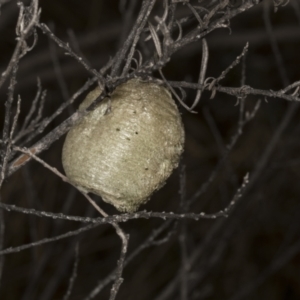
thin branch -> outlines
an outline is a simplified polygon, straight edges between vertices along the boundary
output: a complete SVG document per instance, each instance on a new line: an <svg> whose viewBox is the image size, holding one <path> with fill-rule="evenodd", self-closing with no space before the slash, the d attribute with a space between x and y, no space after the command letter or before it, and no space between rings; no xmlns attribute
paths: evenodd
<svg viewBox="0 0 300 300"><path fill-rule="evenodd" d="M189 205L190 205L194 202L202 195L206 192L209 186L215 179L219 171L223 165L227 160L229 154L232 150L241 136L245 125L254 118L260 106L260 101L258 101L252 111L247 113L247 116L241 124L238 124L238 128L237 128L235 133L231 138L231 140L226 147L226 150L216 166L212 171L207 181L204 182L188 200Z"/></svg>
<svg viewBox="0 0 300 300"><path fill-rule="evenodd" d="M156 212L140 211L133 213L126 213L119 215L113 215L105 217L91 218L87 217L73 216L60 213L53 213L44 211L40 211L33 209L29 209L21 207L15 205L11 205L0 203L0 208L5 210L9 212L13 211L36 216L39 217L45 217L57 220L73 221L77 222L98 224L102 224L121 223L129 221L129 220L142 219L159 218L165 220L169 219L172 220L178 220L189 219L197 221L201 219L215 219L221 217L228 217L228 213L223 212L229 210L227 208L216 213L208 214L203 212L197 213L185 213L163 212Z"/></svg>
<svg viewBox="0 0 300 300"><path fill-rule="evenodd" d="M295 96L293 95L285 94L284 90L285 89L276 91L270 90L264 90L253 88L247 85L240 87L227 87L219 85L218 85L213 88L217 91L228 94L237 97L252 95L261 96L272 98L276 98L285 100L293 102L300 102L300 97ZM178 87L194 89L200 89L204 86L200 86L196 83L192 83L181 81L169 81L169 84L173 87ZM205 90L209 90L209 86L205 86Z"/></svg>
<svg viewBox="0 0 300 300"><path fill-rule="evenodd" d="M64 134L83 117L88 114L90 110L94 109L97 105L106 95L104 92L84 111L76 112L48 134L46 135L39 141L30 148L30 153L37 154L47 149L54 141L58 139ZM61 113L61 111L71 103L84 91L93 83L93 79L87 82L83 87L76 92L70 100L70 102L62 104L58 110L50 117L45 120L40 126L40 129L36 132L42 131L50 122L54 118ZM31 156L26 155L22 154L22 155L11 163L9 167L8 176L9 176L21 167L31 160Z"/></svg>
<svg viewBox="0 0 300 300"><path fill-rule="evenodd" d="M208 124L213 135L219 150L221 160L224 155L225 157L228 150L228 148L223 140L220 132L212 115L207 107L203 107L203 114L205 119ZM237 188L237 184L238 180L233 167L231 164L229 159L225 159L227 160L224 160L225 167L228 174L228 178L229 178L234 188ZM243 129L243 124L239 123L238 126L238 130Z"/></svg>
<svg viewBox="0 0 300 300"><path fill-rule="evenodd" d="M172 54L187 44L195 41L194 38L189 38L196 35L197 35L197 40L200 39L206 35L211 31L215 29L223 26L222 22L235 16L245 11L258 4L258 2L247 1L237 9L231 11L230 14L225 14L219 21L221 22L212 22L210 28L203 33L199 34L193 31L184 38L179 41L174 43L169 53L170 55ZM42 139L38 143L31 147L31 153L40 153L46 149L56 140L62 135L68 131L71 126L75 124L81 117L85 114L82 111L82 115L77 113L74 114ZM10 165L8 175L10 175L30 160L30 157L26 156L21 156ZM150 58L148 62L144 63L145 71L151 67L151 71L161 67L161 63L159 60L158 65L153 63ZM134 71L127 80L137 75ZM99 101L105 97L104 93L100 98L99 96ZM110 65L114 63L114 59L110 63ZM281 95L283 98L288 96ZM145 0L144 4L149 2ZM122 52L121 56L126 54ZM129 43L128 47L131 45Z"/></svg>
<svg viewBox="0 0 300 300"><path fill-rule="evenodd" d="M265 280L275 273L283 267L291 260L297 255L299 254L300 250L300 242L298 241L289 248L284 252L273 260L269 266L264 270L255 278L244 286L243 286L239 289L237 291L231 298L230 296L230 300L240 300L245 299L246 296L250 295L260 286L265 282Z"/></svg>
<svg viewBox="0 0 300 300"><path fill-rule="evenodd" d="M188 276L189 267L188 262L187 238L188 234L186 220L183 220L180 225L180 230L178 238L179 240L181 259L181 263L180 270L181 268L180 285L180 292L181 300L187 300L189 291ZM185 212L188 207L186 204L186 173L184 164L181 168L180 177L180 203L181 209Z"/></svg>
<svg viewBox="0 0 300 300"><path fill-rule="evenodd" d="M75 280L77 276L77 272L79 260L79 247L78 242L75 247L75 258L73 267L72 274L70 278L67 291L64 297L63 296L63 300L68 300L70 297L74 286Z"/></svg>
<svg viewBox="0 0 300 300"><path fill-rule="evenodd" d="M42 90L41 82L39 78L37 78L37 90L36 95L32 102L30 109L26 116L25 120L20 131L22 132L22 131L26 129L28 125L31 118L36 110L38 100L39 100Z"/></svg>
<svg viewBox="0 0 300 300"><path fill-rule="evenodd" d="M117 269L115 281L112 287L111 292L110 300L114 300L117 294L121 284L123 282L122 275L123 270L124 266L124 261L126 256L128 245L129 235L127 235L115 221L110 223L115 229L117 234L120 238L122 243L120 258L117 265ZM15 149L28 155L48 169L63 180L65 182L67 182L79 190L96 210L104 217L108 217L104 210L99 207L96 202L89 197L88 194L80 190L80 188L75 186L72 182L70 182L68 178L61 173L55 168L51 166L41 159L35 155L31 153L31 151L27 149L22 149L16 146Z"/></svg>
<svg viewBox="0 0 300 300"><path fill-rule="evenodd" d="M131 61L134 55L136 48L138 42L150 14L156 1L157 0L150 0L147 2L149 2L147 10L142 20L141 21L140 26L138 27L134 36L130 50L126 58L126 62L124 67L122 73L121 77L126 76L128 72ZM113 71L117 72L117 68L119 68L122 62L121 61L121 57L119 56L116 64L113 66L112 71L112 75L115 74ZM128 39L124 44L124 49L126 44L130 39L130 34L128 38ZM141 12L142 14L142 9ZM138 18L137 21L138 23Z"/></svg>
<svg viewBox="0 0 300 300"><path fill-rule="evenodd" d="M26 144L29 142L36 136L40 133L40 131L38 127L40 126L39 122L42 117L42 115L45 104L47 92L48 91L44 90L41 95L40 100L39 102L36 116L31 121L28 126L28 127L23 130L20 130L18 134L15 137L13 141L15 143L19 140L25 136L27 136L26 140L22 143ZM43 119L46 120L47 118Z"/></svg>
<svg viewBox="0 0 300 300"><path fill-rule="evenodd" d="M275 57L276 63L282 82L284 86L287 86L289 82L286 70L284 66L284 64L283 59L281 54L273 31L269 13L270 9L270 1L264 1L263 12L263 14L265 25L268 35L272 49L272 51Z"/></svg>
<svg viewBox="0 0 300 300"><path fill-rule="evenodd" d="M69 93L66 82L62 73L61 67L59 61L57 54L56 48L52 40L48 37L48 39L50 54L57 80L59 86L63 97L64 101L68 101L69 97ZM54 25L51 26L54 27Z"/></svg>
<svg viewBox="0 0 300 300"><path fill-rule="evenodd" d="M3 182L6 177L8 162L10 158L12 142L12 138L16 125L20 111L20 97L18 100L17 106L17 110L11 126L11 110L14 98L14 92L16 83L16 76L18 65L16 64L13 68L12 75L10 80L10 84L8 90L8 98L5 104L5 114L3 132L3 143L4 143L2 151L0 152L1 156L1 160L2 166L1 164L0 179L0 189L2 186Z"/></svg>
<svg viewBox="0 0 300 300"><path fill-rule="evenodd" d="M237 8L231 10L224 14L224 16L219 18L216 20L211 22L209 26L204 30L197 28L186 34L186 36L175 42L170 46L169 51L170 56L182 48L189 44L200 40L204 37L209 33L218 28L227 27L226 22L236 16L248 10L254 6L259 4L259 1L253 1L247 0L241 5ZM146 65L153 65L153 61L149 61ZM161 64L163 62L160 62L160 66Z"/></svg>
<svg viewBox="0 0 300 300"><path fill-rule="evenodd" d="M43 211L37 210L30 208L30 209L13 205L5 204L1 202L0 203L0 207L2 210L6 210L8 212L14 211L15 212L19 212L19 213L31 215L42 218L45 217L50 218L54 220L59 220L72 221L86 223L97 223L101 222L102 218L94 218L75 216L68 215L61 213L54 213Z"/></svg>
<svg viewBox="0 0 300 300"><path fill-rule="evenodd" d="M228 230L224 230L224 220L220 220L219 222L216 222L212 229L205 235L204 240L200 242L197 246L194 247L193 251L189 257L187 264L190 268L187 270L190 271L194 267L198 259L203 253L205 246L209 245L215 237L217 233L221 231L224 235L229 235L230 231L226 228ZM161 300L170 299L172 294L178 287L180 283L181 275L181 270L179 270L173 279L155 299L156 300ZM236 199L240 199L242 195L245 195L246 189L248 184L248 174L246 174L243 179L243 181L240 187L233 197L231 203Z"/></svg>
<svg viewBox="0 0 300 300"><path fill-rule="evenodd" d="M160 69L159 68L159 72L164 82L167 86L171 92L183 107L187 110L191 112L193 112L190 107L187 106L184 102L177 94L174 89L170 84L168 80L167 80L163 74L162 70Z"/></svg>
<svg viewBox="0 0 300 300"><path fill-rule="evenodd" d="M79 56L73 51L69 45L69 44L64 42L54 35L54 33L50 30L48 26L42 23L37 25L43 32L45 34L51 39L60 47L66 51L67 51L67 55L68 54L74 58L89 72L97 78L102 88L104 87L105 80L102 74L100 73L96 70L91 68L88 64L83 58Z"/></svg>
<svg viewBox="0 0 300 300"><path fill-rule="evenodd" d="M70 231L66 233L50 238L45 238L33 243L25 244L15 247L10 247L0 251L0 256L8 254L17 253L24 250L43 245L49 243L58 241L67 238L78 235L84 232L95 228L101 224L97 223L96 224L92 224L85 226L73 231Z"/></svg>
<svg viewBox="0 0 300 300"><path fill-rule="evenodd" d="M127 56L129 59L133 57L134 51L140 35L145 25L149 15L156 1L157 0L143 0L141 9L135 23L122 48L118 51L113 60L113 64L111 72L111 76L113 77L117 75L119 71L120 67L124 60L129 48L131 47L129 54ZM129 68L131 62L127 59L127 61L123 73L126 73L126 69L130 69Z"/></svg>
<svg viewBox="0 0 300 300"><path fill-rule="evenodd" d="M152 231L152 232L145 240L141 245L136 248L135 249L126 259L124 263L124 267L125 267L138 255L144 250L152 246L155 246L160 245L168 241L173 231L169 231L169 232L166 237L160 240L156 240L159 235L170 226L172 220L167 220L169 221L164 222L160 227ZM114 280L116 271L116 269L115 269L104 279L99 282L98 283L84 300L90 300L97 296L110 282Z"/></svg>
<svg viewBox="0 0 300 300"><path fill-rule="evenodd" d="M29 36L33 29L38 23L40 14L40 10L38 8L38 4L39 6L38 0L32 0L31 5L30 3L29 9L24 9L23 3L19 2L20 10L18 22L17 27L18 38L17 39L18 41L13 54L4 72L2 72L0 79L0 89L3 84L10 75L13 69L18 63L20 59L26 52L32 50L27 47L25 40Z"/></svg>
<svg viewBox="0 0 300 300"><path fill-rule="evenodd" d="M217 82L219 82L223 79L225 78L229 71L239 64L242 58L246 55L248 51L249 43L246 43L246 44L243 49L242 53L238 56L237 57L228 68L225 69L217 79Z"/></svg>
<svg viewBox="0 0 300 300"><path fill-rule="evenodd" d="M2 210L0 212L0 251L3 250L4 244L4 235L5 229L4 214ZM0 256L0 287L2 283L2 275L3 271L4 263L5 258ZM1 203L1 197L0 199L0 205Z"/></svg>

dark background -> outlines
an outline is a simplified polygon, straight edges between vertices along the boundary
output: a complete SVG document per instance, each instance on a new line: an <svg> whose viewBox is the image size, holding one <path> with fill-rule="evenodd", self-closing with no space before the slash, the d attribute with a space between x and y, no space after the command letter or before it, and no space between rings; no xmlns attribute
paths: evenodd
<svg viewBox="0 0 300 300"><path fill-rule="evenodd" d="M299 106L293 106L293 117L285 117L292 104L281 99L265 99L259 96L248 96L246 102L246 110L251 110L258 99L263 101L255 118L245 127L242 135L215 179L189 209L193 212L217 212L229 203L246 173L257 176L241 199L237 208L227 219L184 221L187 257L198 254L188 274L189 299L300 299L300 207ZM66 291L74 262L75 243L79 241L79 259L78 273L71 299L83 299L94 288L98 281L106 277L115 267L119 257L120 241L111 225L103 225L82 235L5 256L0 293L0 299L62 299ZM259 89L278 90L300 78L300 1L294 0L274 13L271 6L270 17L284 67L279 70L265 26L262 3L231 20L231 33L226 29L218 29L207 36L210 54L207 75L216 77L241 53L245 43L249 41L249 50L246 60L246 84ZM120 44L123 21L118 1L80 0L67 1L57 0L41 0L40 5L42 10L41 21L49 25L58 37L74 46L77 42L79 50L95 69L99 69L115 54ZM181 108L186 134L185 150L180 167L186 170L186 198L191 197L208 178L222 156L226 145L237 130L239 111L236 98L220 93L210 100L210 93L205 92L193 115ZM22 96L21 124L27 114L36 91L37 76L41 79L42 87L48 91L43 115L48 116L86 81L89 75L84 68L54 45L38 30L38 44L21 62L17 77L16 93ZM172 294L164 298L159 296L181 269L182 250L178 238L184 222L172 223L159 237L170 236L165 243L145 249L124 269L124 280L117 299L180 299L180 283L176 284ZM7 179L1 191L1 198L4 203L46 211L84 216L98 216L94 210L78 192L35 161L30 163ZM5 225L4 248L24 244L79 228L80 224L37 217L4 211ZM163 71L167 79L197 82L201 57L201 42L184 48L174 55ZM18 15L16 1L12 0L1 7L0 24L0 71L5 69L15 45L15 26ZM162 189L154 194L149 202L140 209L180 212L180 173L178 168ZM129 221L120 226L130 235L129 254L143 242L151 232L165 221L160 219L142 219ZM61 153L63 138L39 156L62 172ZM242 69L240 64L231 71L222 83L226 86L240 86ZM69 110L57 118L47 127L46 132L50 132L78 107L82 97ZM54 67L54 57L58 59L67 90L62 91ZM0 117L2 127L7 89L6 85L0 91L1 102ZM284 117L286 125L275 145L271 144ZM110 283L96 299L109 299ZM116 214L116 210L98 199L100 205L110 214ZM187 102L192 103L195 93L189 90ZM161 15L161 2L157 1L156 13ZM178 15L189 13L183 5ZM266 164L261 162L266 157Z"/></svg>

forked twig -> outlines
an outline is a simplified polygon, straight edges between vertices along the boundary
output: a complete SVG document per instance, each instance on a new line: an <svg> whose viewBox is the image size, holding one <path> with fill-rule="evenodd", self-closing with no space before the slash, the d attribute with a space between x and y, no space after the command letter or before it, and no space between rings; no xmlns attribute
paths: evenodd
<svg viewBox="0 0 300 300"><path fill-rule="evenodd" d="M120 259L119 258L115 281L111 290L110 300L114 300L116 296L120 286L123 280L122 278L122 274L124 266L124 261L126 256L128 245L129 235L125 234L125 233L117 223L111 221L111 225L115 228L116 232L120 238L122 243ZM81 192L94 208L104 217L108 217L107 213L97 205L95 201L91 199L89 195L71 182L70 182L68 178L58 171L56 168L52 167L43 160L38 157L32 153L28 150L17 147L15 149L28 155L48 169L64 181L70 184Z"/></svg>

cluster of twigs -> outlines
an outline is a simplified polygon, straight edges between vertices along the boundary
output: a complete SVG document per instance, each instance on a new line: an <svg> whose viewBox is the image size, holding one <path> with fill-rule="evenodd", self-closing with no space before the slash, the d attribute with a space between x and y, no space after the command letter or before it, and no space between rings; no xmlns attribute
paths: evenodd
<svg viewBox="0 0 300 300"><path fill-rule="evenodd" d="M149 246L162 243L166 240L157 240L157 236L173 223L182 220L192 219L196 221L200 219L227 217L234 208L237 202L257 178L259 170L250 176L246 174L241 185L232 197L232 201L222 210L212 214L188 212L190 205L203 194L212 182L242 133L245 125L255 117L260 105L260 99L251 111L245 111L244 103L248 95L254 95L264 99L269 98L277 98L295 102L300 102L299 90L300 81L295 82L278 91L263 90L248 86L242 81L239 87L223 86L221 83L231 69L240 63L244 64L244 58L248 49L247 43L239 56L217 77L206 77L206 70L209 63L209 47L204 37L219 28L226 28L230 31L230 20L264 1L259 0L227 1L201 1L197 3L187 0L164 0L163 5L157 0L142 0L138 14L130 32L118 52L98 71L68 44L57 37L46 24L40 22L41 11L38 0L32 0L28 7L19 2L19 16L16 26L16 46L11 58L0 78L0 89L4 89L8 83L6 100L2 100L2 105L5 109L4 122L1 141L0 189L5 180L31 160L35 160L66 182L70 183L66 177L39 157L41 153L50 147L56 140L60 138L75 124L98 105L100 101L111 94L117 86L134 77L140 77L145 80L155 81L165 85L184 108L194 113L204 91L209 91L213 99L217 93L225 93L236 98L240 107L240 116L237 130L218 164L206 182L188 199L184 199L181 213L140 211L136 213L108 216L88 195L83 193L85 197L98 211L103 217L94 218L57 214L0 203L1 222L0 239L1 272L4 254L13 253L80 234L103 224L112 224L122 243L120 256L116 269L95 287L85 299L93 299L108 284L113 281L110 299L115 299L122 281L122 273L124 268L136 255ZM33 51L41 34L45 34L68 55L89 72L90 77L78 91L66 101L50 116L43 116L43 110L47 93L42 88L42 83L37 78L37 92L23 125L18 123L22 99L21 95L15 95L16 78L20 62L28 52ZM24 245L3 249L4 227L1 210L12 211L47 218L87 223L79 229ZM190 44L202 41L202 59L199 68L199 77L197 82L171 81L164 77L163 70L176 52ZM127 256L129 237L120 226L120 223L139 218L160 218L167 220L147 238L131 255ZM82 94L95 83L103 88L102 95L83 112L76 111L53 130L42 136L48 125ZM78 258L78 246L74 267L68 290L64 299L69 299L77 272ZM197 91L191 105L187 104L185 97L187 88ZM179 6L186 6L188 13L185 17L178 18L176 13ZM289 1L274 1L275 9ZM157 15L154 10L155 4L163 6L159 9L162 13ZM186 272L188 272L195 258L191 255ZM133 15L132 9L124 9L124 14ZM184 29L187 24L190 28L187 33ZM185 297L188 292L186 286L183 293ZM152 76L156 70L159 78ZM265 158L270 155L271 147ZM38 142L33 143L38 138Z"/></svg>

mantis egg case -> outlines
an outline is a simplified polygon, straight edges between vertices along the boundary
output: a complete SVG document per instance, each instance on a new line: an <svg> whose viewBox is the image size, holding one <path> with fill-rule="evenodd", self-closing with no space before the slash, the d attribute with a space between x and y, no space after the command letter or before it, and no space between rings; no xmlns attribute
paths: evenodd
<svg viewBox="0 0 300 300"><path fill-rule="evenodd" d="M109 99L104 99L99 105L68 132L63 148L62 161L64 169L69 180L81 189L101 196L104 201L113 205L120 211L132 212L137 210L139 206L147 201L152 193L163 185L172 172L178 165L184 142L184 129L178 109L169 92L163 87L156 84L133 79L117 87ZM79 108L82 111L100 95L101 91L98 87L88 95Z"/></svg>

